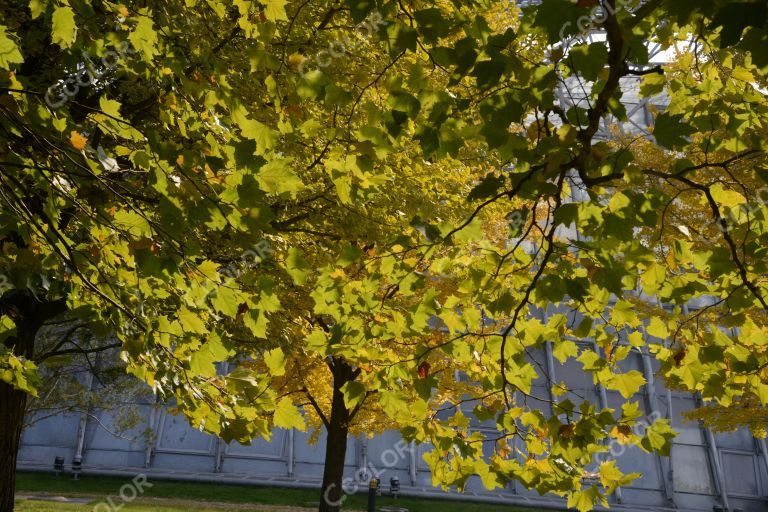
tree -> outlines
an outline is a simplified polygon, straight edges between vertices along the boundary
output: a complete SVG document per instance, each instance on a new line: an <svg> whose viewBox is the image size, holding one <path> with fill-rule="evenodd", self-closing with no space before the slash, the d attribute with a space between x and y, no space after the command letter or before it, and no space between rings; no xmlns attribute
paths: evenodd
<svg viewBox="0 0 768 512"><path fill-rule="evenodd" d="M352 200L369 201L386 185L432 186L449 183L435 174L420 182L412 167L397 173L380 163L374 174L371 162L388 151L363 144L352 156L342 130L360 129L339 117L335 135L328 133L327 107L306 115L293 106L282 107L272 79L276 60L261 49L285 14L278 5L265 10L254 4L178 17L183 7L161 3L153 10L115 5L93 7L20 3L7 7L3 67L14 71L3 74L3 268L8 287L3 290L4 335L3 412L12 433L3 447L4 466L2 508L13 507L13 473L26 393L36 393L35 350L41 351L39 331L63 318L81 320L98 340L117 332L130 370L166 397L174 396L193 424L230 439L246 440L268 434L272 425L289 426L302 421L294 405L271 386L284 370L276 366L270 379L248 366L249 359L278 354L265 340L269 317L282 309L274 286L303 271L301 251L354 253L360 234L376 239L358 220L366 214L351 207ZM159 48L208 38L210 45L197 57L167 54L161 67L153 65ZM253 255L263 249L266 235L276 249L272 261L286 262L286 267L253 266ZM293 69L291 87L314 96L317 73L300 78ZM435 196L400 207L408 213L435 214L429 208L445 198ZM214 364L237 355L238 368L227 375L217 375ZM332 231L318 231L330 212L338 217ZM245 78L252 70L266 77L257 87ZM336 158L335 170L317 167L328 155ZM224 38L209 40L211 24L218 26ZM399 197L405 201L418 195L404 187ZM306 166L301 178L290 167L301 162ZM402 157L391 156L386 165L402 165ZM162 40L159 27L172 27L171 34ZM65 342L63 351L77 351L77 344ZM230 59L237 76L225 76ZM350 94L334 101L350 106ZM395 222L386 230L387 236L400 229ZM237 267L245 255L249 261L244 270ZM346 446L339 435L332 446ZM279 137L287 143L277 151ZM304 101L293 92L293 103Z"/></svg>
<svg viewBox="0 0 768 512"><path fill-rule="evenodd" d="M755 437L763 439L766 437L766 408L756 395L746 395L727 406L717 404L704 406L686 413L686 417L691 420L702 420L716 431L723 432L731 432L744 427L748 427Z"/></svg>
<svg viewBox="0 0 768 512"><path fill-rule="evenodd" d="M111 433L120 435L137 425L141 418L135 409L122 407L148 392L144 384L126 374L125 365L118 356L120 344L117 340L107 340L97 339L87 331L87 324L72 319L62 318L47 325L39 332L32 361L37 365L37 381L35 385L36 397L27 400L24 416L24 430L36 423L64 413L86 415L96 418L102 428L109 428L97 417L98 411L115 411L115 421Z"/></svg>
<svg viewBox="0 0 768 512"><path fill-rule="evenodd" d="M645 381L637 372L619 372L616 365L632 351L647 345L664 363L662 372L670 384L696 392L726 408L739 396L765 404L766 383L764 229L765 201L750 184L761 180L765 163L763 133L765 62L745 52L764 39L764 16L747 23L736 15L745 5L725 3L682 11L660 2L647 2L640 6L603 2L605 41L576 43L569 47L547 47L573 31L589 11L569 2L545 1L523 15L522 26L541 35L540 55L528 76L516 71L491 82L510 96L516 116L507 118L515 131L485 137L489 145L509 154L515 169L489 175L477 192L483 194L475 218L481 218L484 208L522 197L534 215L513 230L521 240L513 249L498 247L466 267L482 275L461 303L483 304L501 326L477 352L490 355L469 379L480 383L474 396L504 397L502 402L488 411L503 432L524 433L530 458L526 465L503 456L510 450L503 446L488 464L475 438L454 455L455 432L444 433L445 453L433 452L432 466L444 482L459 483L475 471L495 486L513 477L543 489L568 494L570 505L586 510L603 500L599 489L582 485L583 466L599 448L600 430L626 443L635 412L629 402L618 419L587 404L559 403L560 417L545 418L513 397L528 394L532 379L543 372L525 360L525 352L550 339L560 360L576 357L600 384L629 398ZM656 116L652 150L664 157L646 167L648 144L636 136L602 144L594 139L603 118L627 118L619 99L629 76L642 76L640 92L646 97L666 93L670 105ZM645 41L659 42L664 49L689 40L697 42L667 66L649 66ZM588 100L567 110L549 89L568 78L582 83ZM616 474L611 461L601 464L599 475L607 492L632 477ZM545 324L528 315L529 306L543 307L560 303L567 315L556 315ZM641 441L643 447L663 450L669 427L657 422L652 435ZM602 352L579 351L572 339L595 338ZM688 313L687 304L696 299L714 299L705 309ZM712 237L704 243L693 238L703 232ZM738 327L739 333L723 333L723 327ZM669 224L681 212L686 222ZM528 240L534 254L520 247ZM647 335L664 341L652 344ZM540 64L548 53L552 61Z"/></svg>
<svg viewBox="0 0 768 512"><path fill-rule="evenodd" d="M127 354L137 354L141 341L135 333L147 331L147 318L157 321L158 311L178 313L200 346L201 332L195 311L209 308L193 277L200 252L198 229L208 223L214 230L220 221L242 224L242 245L252 243L247 230L257 220L241 218L238 211L230 206L228 221L218 203L206 203L204 186L211 167L183 169L181 153L168 154L172 144L181 149L186 128L180 128L175 114L159 120L157 105L167 100L173 85L165 72L154 73L147 83L144 74L156 53L152 23L146 12L130 14L125 6L81 4L77 6L16 2L3 5L2 50L2 90L0 136L2 208L1 219L3 291L0 301L2 347L0 397L3 437L0 446L0 510L12 510L16 454L28 394L36 394L36 358L104 351L108 346L81 347L70 340L49 353L40 344L40 330L64 319L84 322L96 341L116 332L122 336ZM163 376L157 387L186 389L195 393L197 380L207 392L215 389L203 376L187 376L192 349L175 353L164 347ZM255 381L241 381L240 389L250 389ZM151 292L153 301L140 300ZM258 198L248 195L253 206Z"/></svg>
<svg viewBox="0 0 768 512"><path fill-rule="evenodd" d="M764 152L766 16L762 5L739 2L688 3L547 0L520 10L513 4L477 1L207 2L190 11L183 2L16 4L4 8L0 61L3 70L2 131L4 266L13 288L3 293L4 368L0 411L12 427L21 421L18 411L34 369L30 360L39 327L67 311L104 333L119 331L129 370L166 397L173 397L193 424L230 440L269 434L270 427L302 425L301 404L329 428L329 442L340 446L358 412L382 410L407 438L435 446L428 458L436 483L461 486L475 473L491 488L515 479L530 487L567 496L570 505L585 511L634 478L606 460L595 470L603 489L582 483L609 439L664 453L674 432L660 419L641 437L630 434L640 412L630 398L644 383L643 375L618 368L630 351L648 347L656 353L668 381L728 407L740 396L766 403L765 203L747 186L763 177ZM620 411L532 394L532 381L547 374L527 356L548 341L561 361L577 359L599 384L629 399ZM669 105L655 116L654 140L619 138L610 144L595 139L601 124L627 118L620 101L628 77L640 77L642 96L668 95ZM322 509L337 510L340 459L328 458ZM102 76L73 95L46 94L48 86L86 73ZM495 422L500 435L491 440L471 431L462 407L471 403L476 417ZM680 52L677 61L660 67L649 64L648 42ZM566 80L582 85L585 102L570 106L553 93ZM237 263L267 239L272 256L239 272ZM605 30L606 40L562 42L592 23ZM2 479L0 508L12 508L12 458ZM529 313L554 302L569 312L542 322ZM116 66L92 63L110 47L123 50ZM400 205L415 196L405 184L425 186L423 203ZM688 301L715 297L703 312L686 312ZM579 350L573 339L593 338L601 350ZM214 362L236 362L234 371L217 373ZM518 454L508 441L514 437L526 444ZM453 370L464 372L466 383L453 383ZM695 234L714 237L718 245L695 240ZM1 454L16 453L13 435ZM539 409L544 402L556 413L547 418ZM739 334L724 334L722 327L738 326ZM300 386L297 371L314 381ZM564 389L548 382L554 396Z"/></svg>
<svg viewBox="0 0 768 512"><path fill-rule="evenodd" d="M408 399L382 403L371 398L380 392L379 386L365 386L373 374L400 359L412 358L421 341L440 337L428 322L435 294L410 281L425 279L414 274L418 267L408 263L404 245L415 245L419 231L410 225L407 219L438 212L449 219L453 210L463 211L451 203L440 205L435 197L464 197L468 190L466 175L459 172L455 180L445 180L440 173L422 174L408 165L395 166L387 195L379 198L372 196L362 212L351 203L325 206L318 212L306 217L300 224L318 230L318 223L323 226L324 234L292 238L283 261L284 277L275 285L280 291L281 310L275 312L267 329L268 350L251 338L255 332L245 333L235 349L241 359L261 361L260 369L274 377L273 386L282 398L304 408L309 425L326 431L325 460L321 509L335 510L342 499L342 483L348 434L364 432L369 435L397 425L393 418L417 402ZM275 416L273 425L288 427L303 425L303 421L288 422ZM256 271L277 275L267 263ZM425 188L440 193L418 197ZM393 214L394 204L399 210Z"/></svg>

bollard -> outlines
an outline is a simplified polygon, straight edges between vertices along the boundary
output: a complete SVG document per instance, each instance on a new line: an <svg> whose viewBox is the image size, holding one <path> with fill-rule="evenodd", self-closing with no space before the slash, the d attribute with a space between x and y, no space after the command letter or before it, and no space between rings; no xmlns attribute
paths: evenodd
<svg viewBox="0 0 768 512"><path fill-rule="evenodd" d="M379 481L375 477L370 480L368 494L368 512L375 512L375 504Z"/></svg>
<svg viewBox="0 0 768 512"><path fill-rule="evenodd" d="M395 476L395 477L390 478L390 492L393 498L396 499L399 497L400 489L400 483L399 478Z"/></svg>
<svg viewBox="0 0 768 512"><path fill-rule="evenodd" d="M55 475L58 476L64 471L64 465L65 461L64 457L58 456L56 456L54 462L54 467Z"/></svg>
<svg viewBox="0 0 768 512"><path fill-rule="evenodd" d="M82 459L78 457L73 459L71 469L72 467L73 477L74 480L78 480L80 474L82 470Z"/></svg>

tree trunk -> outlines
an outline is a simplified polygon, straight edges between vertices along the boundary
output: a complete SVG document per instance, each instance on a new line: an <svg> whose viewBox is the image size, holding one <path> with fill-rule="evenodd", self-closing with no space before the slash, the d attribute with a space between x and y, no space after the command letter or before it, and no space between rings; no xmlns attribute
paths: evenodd
<svg viewBox="0 0 768 512"><path fill-rule="evenodd" d="M344 494L342 487L350 417L350 413L345 404L341 388L346 382L354 380L355 374L350 366L341 359L335 359L331 368L334 378L331 414L326 427L327 432L325 460L319 512L340 512Z"/></svg>
<svg viewBox="0 0 768 512"><path fill-rule="evenodd" d="M27 393L16 389L4 382L0 382L0 512L12 512L14 507L16 464L21 435L24 423L24 416L27 397ZM5 345L12 350L15 355L29 359L33 357L35 336L39 327L33 326L17 317L16 322L16 335L6 340Z"/></svg>
<svg viewBox="0 0 768 512"><path fill-rule="evenodd" d="M4 382L0 382L0 512L12 512L14 507L16 465L17 457L24 419L24 414L27 396L25 392L17 390Z"/></svg>
<svg viewBox="0 0 768 512"><path fill-rule="evenodd" d="M0 382L0 512L12 512L14 508L16 465L17 457L24 421L27 393L16 389L4 382ZM60 300L51 302L39 300L31 294L11 292L12 297L7 293L0 298L0 314L8 315L16 324L16 334L4 340L4 345L17 356L32 360L35 352L35 339L42 325L49 319L63 312L66 308L66 301Z"/></svg>

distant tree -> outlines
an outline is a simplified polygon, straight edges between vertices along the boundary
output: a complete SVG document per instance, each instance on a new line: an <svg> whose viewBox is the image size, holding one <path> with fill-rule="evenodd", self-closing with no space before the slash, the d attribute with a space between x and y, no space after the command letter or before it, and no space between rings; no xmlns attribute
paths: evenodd
<svg viewBox="0 0 768 512"><path fill-rule="evenodd" d="M87 329L87 325L77 320L62 318L45 326L39 333L33 360L38 366L37 396L27 400L24 421L25 429L41 421L63 414L76 414L89 416L114 435L121 435L137 426L141 418L136 407L125 407L126 404L132 404L149 391L146 384L128 375L125 370L125 364L119 357L119 343L95 339ZM110 411L114 417L107 426L98 416L101 411Z"/></svg>
<svg viewBox="0 0 768 512"><path fill-rule="evenodd" d="M712 404L701 407L685 413L686 418L690 420L702 420L716 431L723 432L731 432L747 426L756 438L765 439L768 428L768 409L755 395L745 395L728 406Z"/></svg>

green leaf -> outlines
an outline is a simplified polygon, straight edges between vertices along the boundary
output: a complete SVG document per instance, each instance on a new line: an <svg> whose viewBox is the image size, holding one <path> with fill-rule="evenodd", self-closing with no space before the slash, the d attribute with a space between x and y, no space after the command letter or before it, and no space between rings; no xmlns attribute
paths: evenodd
<svg viewBox="0 0 768 512"><path fill-rule="evenodd" d="M768 16L768 7L764 1L755 1L753 2L725 2L725 4L718 12L707 29L712 30L722 27L720 44L721 48L727 47L737 43L741 38L742 34L747 27L764 27Z"/></svg>
<svg viewBox="0 0 768 512"><path fill-rule="evenodd" d="M641 476L640 473L623 474L616 466L616 460L611 460L600 464L599 475L600 481L604 488L610 493L618 487L629 485L632 481Z"/></svg>
<svg viewBox="0 0 768 512"><path fill-rule="evenodd" d="M223 284L216 288L216 292L211 301L212 306L218 311L231 318L235 318L238 313L238 309L239 305L242 301L238 292L231 286L226 284L225 284Z"/></svg>
<svg viewBox="0 0 768 512"><path fill-rule="evenodd" d="M535 25L544 29L547 36L548 43L552 44L579 32L579 17L582 11L575 3L567 0L544 0L541 4L531 9L536 9L536 14Z"/></svg>
<svg viewBox="0 0 768 512"><path fill-rule="evenodd" d="M362 383L355 381L349 381L342 386L341 390L343 394L346 407L350 410L354 409L365 397L366 393L366 388Z"/></svg>
<svg viewBox="0 0 768 512"><path fill-rule="evenodd" d="M0 381L4 382L14 388L22 391L34 396L38 396L38 389L42 382L38 373L37 366L32 362L14 354L0 344Z"/></svg>
<svg viewBox="0 0 768 512"><path fill-rule="evenodd" d="M613 482L620 480L623 474L616 466L616 460L611 460L606 462L605 462L600 465L599 473L601 484L605 487L611 486Z"/></svg>
<svg viewBox="0 0 768 512"><path fill-rule="evenodd" d="M444 17L440 9L436 8L429 8L420 10L414 12L413 15L417 23L418 31L425 36L425 41L432 43L449 34L451 27L449 20Z"/></svg>
<svg viewBox="0 0 768 512"><path fill-rule="evenodd" d="M593 323L593 319L590 317L585 317L581 321L577 327L573 332L574 336L581 338L587 337L591 331Z"/></svg>
<svg viewBox="0 0 768 512"><path fill-rule="evenodd" d="M101 111L109 115L118 119L122 119L120 115L120 110L121 104L117 101L103 96L99 99L99 103Z"/></svg>
<svg viewBox="0 0 768 512"><path fill-rule="evenodd" d="M598 503L604 506L608 506L607 500L600 492L596 486L592 486L587 489L582 491L575 491L569 494L567 504L568 508L575 508L581 512L587 512L593 510Z"/></svg>
<svg viewBox="0 0 768 512"><path fill-rule="evenodd" d="M612 375L612 376L605 385L611 389L619 391L622 396L627 399L632 397L645 383L645 379L642 373L636 370L632 370L626 373Z"/></svg>
<svg viewBox="0 0 768 512"><path fill-rule="evenodd" d="M0 68L5 69L11 69L11 64L21 64L24 60L22 55L14 41L7 36L6 31L7 27L0 25Z"/></svg>
<svg viewBox="0 0 768 512"><path fill-rule="evenodd" d="M662 455L669 456L672 443L670 442L676 436L676 432L670 427L668 419L658 419L648 428L641 442L641 446L648 452L658 451Z"/></svg>
<svg viewBox="0 0 768 512"><path fill-rule="evenodd" d="M63 48L70 48L76 39L77 31L77 26L75 20L75 14L72 8L68 6L59 6L54 11L52 21L52 42Z"/></svg>
<svg viewBox="0 0 768 512"><path fill-rule="evenodd" d="M267 19L271 21L286 20L288 19L286 14L285 5L287 4L287 0L266 0L265 15Z"/></svg>
<svg viewBox="0 0 768 512"><path fill-rule="evenodd" d="M504 175L497 176L495 173L490 173L483 178L480 183L473 188L467 197L467 200L471 202L480 199L484 199L498 194L500 189L505 185L506 179Z"/></svg>
<svg viewBox="0 0 768 512"><path fill-rule="evenodd" d="M345 0L345 4L349 7L354 23L359 23L366 19L366 18L376 7L376 0Z"/></svg>
<svg viewBox="0 0 768 512"><path fill-rule="evenodd" d="M63 117L57 118L55 116L52 120L52 124L56 130L62 133L66 130L67 124L67 118Z"/></svg>
<svg viewBox="0 0 768 512"><path fill-rule="evenodd" d="M379 401L385 413L392 418L402 417L401 416L410 414L409 413L407 400L402 392L383 391L379 395Z"/></svg>
<svg viewBox="0 0 768 512"><path fill-rule="evenodd" d="M30 0L29 7L32 15L32 19L36 19L46 11L49 5L49 0Z"/></svg>
<svg viewBox="0 0 768 512"><path fill-rule="evenodd" d="M302 431L306 429L305 419L297 407L295 406L290 398L285 397L278 401L275 408L273 420L275 427L279 428L290 429L294 428Z"/></svg>
<svg viewBox="0 0 768 512"><path fill-rule="evenodd" d="M257 120L250 119L244 107L240 105L234 108L231 113L232 119L240 128L243 136L256 142L258 154L264 154L269 150L275 148L278 138L278 133Z"/></svg>
<svg viewBox="0 0 768 512"><path fill-rule="evenodd" d="M474 220L453 235L456 240L467 243L479 240L483 237L484 233L483 229L484 225L482 221L478 216Z"/></svg>
<svg viewBox="0 0 768 512"><path fill-rule="evenodd" d="M667 80L664 74L660 73L653 73L643 76L641 80L640 92L643 97L652 97L662 93L667 83Z"/></svg>
<svg viewBox="0 0 768 512"><path fill-rule="evenodd" d="M198 313L192 311L185 307L183 307L179 310L178 317L179 321L186 332L189 332L197 334L203 334L207 332L205 323Z"/></svg>
<svg viewBox="0 0 768 512"><path fill-rule="evenodd" d="M331 82L328 76L324 74L321 70L312 70L303 74L296 88L296 92L301 98L314 100L321 99L325 94L325 89Z"/></svg>
<svg viewBox="0 0 768 512"><path fill-rule="evenodd" d="M552 353L554 357L558 359L561 363L565 363L569 358L578 356L578 346L573 341L565 339L560 339L553 343L553 348Z"/></svg>
<svg viewBox="0 0 768 512"><path fill-rule="evenodd" d="M643 285L643 292L651 294L657 292L666 279L666 274L667 270L665 266L657 263L652 263L647 266L645 271L641 276L641 281Z"/></svg>
<svg viewBox="0 0 768 512"><path fill-rule="evenodd" d="M264 353L264 361L273 376L281 376L285 374L285 354L281 348L278 347L273 349L269 350Z"/></svg>
<svg viewBox="0 0 768 512"><path fill-rule="evenodd" d="M625 324L635 327L640 324L636 313L636 309L630 302L623 300L616 301L617 302L612 310L611 315L612 321L618 325Z"/></svg>
<svg viewBox="0 0 768 512"><path fill-rule="evenodd" d="M746 199L739 192L725 188L721 183L717 183L709 188L712 196L718 204L727 207L732 208L746 203Z"/></svg>
<svg viewBox="0 0 768 512"><path fill-rule="evenodd" d="M693 134L697 130L688 124L684 123L682 115L672 115L664 113L659 115L656 119L653 130L653 135L658 143L667 148L672 149L682 147L688 144L685 138Z"/></svg>
<svg viewBox="0 0 768 512"><path fill-rule="evenodd" d="M216 368L214 363L226 360L229 354L229 350L225 348L221 339L219 336L210 335L200 349L193 354L190 359L190 370L193 375L207 378L216 375Z"/></svg>
<svg viewBox="0 0 768 512"><path fill-rule="evenodd" d="M293 247L289 249L285 264L286 270L296 284L301 285L305 284L310 272L311 268L310 264L302 257L301 252L298 248Z"/></svg>
<svg viewBox="0 0 768 512"><path fill-rule="evenodd" d="M414 118L418 115L421 105L419 101L413 95L402 92L392 92L387 100L393 110L407 113L409 117Z"/></svg>
<svg viewBox="0 0 768 512"><path fill-rule="evenodd" d="M289 193L292 195L304 189L305 185L295 172L288 167L292 159L284 158L275 158L260 168L257 178L260 186L265 192L274 194Z"/></svg>
<svg viewBox="0 0 768 512"><path fill-rule="evenodd" d="M149 237L152 233L151 227L148 221L140 214L136 211L132 210L118 210L114 216L114 224L118 227L138 237Z"/></svg>
<svg viewBox="0 0 768 512"><path fill-rule="evenodd" d="M154 29L151 13L147 12L141 12L136 26L131 34L129 34L128 39L134 47L144 56L145 60L150 61L154 55L158 54L159 48L158 36Z"/></svg>
<svg viewBox="0 0 768 512"><path fill-rule="evenodd" d="M569 57L569 61L573 70L582 76L588 81L596 81L600 72L604 69L607 64L608 56L608 50L605 43L600 42L596 42L588 45L579 45L570 50Z"/></svg>
<svg viewBox="0 0 768 512"><path fill-rule="evenodd" d="M238 389L242 389L247 387L258 388L260 384L259 380L252 370L243 366L239 366L227 375L227 380L233 384Z"/></svg>
<svg viewBox="0 0 768 512"><path fill-rule="evenodd" d="M606 363L598 354L591 350L584 350L581 354L577 359L577 361L581 362L583 366L584 371L596 371L601 369L605 367Z"/></svg>
<svg viewBox="0 0 768 512"><path fill-rule="evenodd" d="M652 336L665 340L669 337L670 333L668 327L664 321L657 317L653 317L650 321L648 326L645 331Z"/></svg>

